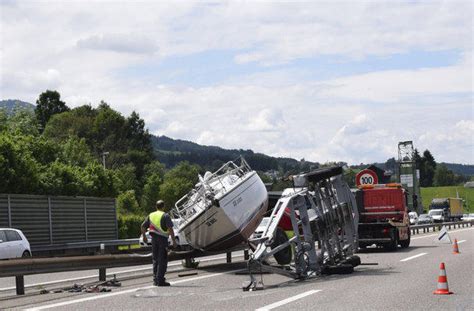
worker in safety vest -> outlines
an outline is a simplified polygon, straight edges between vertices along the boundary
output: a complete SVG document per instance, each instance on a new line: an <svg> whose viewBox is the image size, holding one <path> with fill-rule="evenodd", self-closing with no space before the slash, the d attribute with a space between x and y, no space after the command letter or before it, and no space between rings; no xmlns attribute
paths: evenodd
<svg viewBox="0 0 474 311"><path fill-rule="evenodd" d="M176 248L176 241L173 229L173 225L170 215L164 212L164 202L160 200L156 202L156 207L157 211L150 213L141 226L141 230L144 242L147 243L146 232L148 228L152 239L152 249L153 263L154 285L157 286L170 286L170 283L166 282L164 276L167 270L168 258L167 250L168 246L168 236L172 237L173 248Z"/></svg>

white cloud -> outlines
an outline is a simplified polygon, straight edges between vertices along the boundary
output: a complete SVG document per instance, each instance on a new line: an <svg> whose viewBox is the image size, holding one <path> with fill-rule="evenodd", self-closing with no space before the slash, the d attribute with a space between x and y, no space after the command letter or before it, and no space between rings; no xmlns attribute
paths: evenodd
<svg viewBox="0 0 474 311"><path fill-rule="evenodd" d="M277 108L269 109L267 108L260 111L256 116L251 118L249 124L242 130L259 131L265 132L268 131L275 131L280 130L286 127L285 120L281 112Z"/></svg>
<svg viewBox="0 0 474 311"><path fill-rule="evenodd" d="M474 157L474 121L472 120L461 120L454 124L442 125L438 127L433 127L428 130L419 137L419 142L421 146L426 149L429 149L437 161L449 161L459 163L472 164Z"/></svg>
<svg viewBox="0 0 474 311"><path fill-rule="evenodd" d="M320 85L325 89L322 93L322 95L331 97L364 100L368 100L378 102L395 102L399 101L405 97L455 93L467 93L472 92L473 79L472 72L471 54L458 63L452 66L433 68L429 68L410 70L393 70L373 72L365 74L345 77L322 82Z"/></svg>
<svg viewBox="0 0 474 311"><path fill-rule="evenodd" d="M366 114L360 114L354 116L349 122L342 126L331 139L325 151L318 156L334 157L345 160L350 163L366 163L371 162L371 159L386 159L395 155L397 141L395 137L391 136L385 127L381 127L379 122Z"/></svg>
<svg viewBox="0 0 474 311"><path fill-rule="evenodd" d="M148 54L158 52L158 45L151 39L139 34L102 34L100 35L94 35L77 41L77 46L81 48L111 51L122 53L139 53Z"/></svg>
<svg viewBox="0 0 474 311"><path fill-rule="evenodd" d="M170 3L145 1L138 3L127 2L51 3L20 2L1 6L0 53L0 98L18 98L32 102L47 88L58 90L69 105L96 104L102 99L127 115L136 109L146 121L151 132L229 148L251 149L278 156L288 156L321 162L339 160L357 163L364 161L382 161L395 155L398 140L415 140L415 147L432 150L438 160L472 163L472 122L474 118L472 102L472 3L451 1L406 3L334 2L295 3L235 2L204 4L193 2ZM149 72L159 76L161 72L143 71L145 77L116 74L134 66L166 62L171 57L218 50L231 51L234 63L253 67L256 72L244 77L229 77L225 80L196 88L185 84L167 85L157 79L147 79ZM302 58L310 59L323 55L342 57L350 68L351 60L403 53L439 50L464 52L464 58L457 63L436 68L419 68L414 60L413 68L401 70L380 70L363 74L352 74L334 79L322 80L308 68L298 67L299 72L290 72L283 64ZM278 63L277 71L267 70Z"/></svg>

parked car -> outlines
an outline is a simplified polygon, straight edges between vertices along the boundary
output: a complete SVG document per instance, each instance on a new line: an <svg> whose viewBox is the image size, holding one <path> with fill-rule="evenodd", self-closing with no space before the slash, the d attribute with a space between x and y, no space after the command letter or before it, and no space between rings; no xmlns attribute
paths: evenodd
<svg viewBox="0 0 474 311"><path fill-rule="evenodd" d="M31 250L30 245L27 239L21 230L14 229L10 228L0 228L0 259L10 259L24 257L31 257Z"/></svg>
<svg viewBox="0 0 474 311"><path fill-rule="evenodd" d="M417 224L418 220L418 216L417 212L409 212L409 220L411 225Z"/></svg>
<svg viewBox="0 0 474 311"><path fill-rule="evenodd" d="M418 225L425 224L432 224L433 222L433 220L431 216L427 214L422 214L418 217L418 221L417 223Z"/></svg>
<svg viewBox="0 0 474 311"><path fill-rule="evenodd" d="M462 218L463 221L470 221L474 220L474 213L469 213L471 214L464 214Z"/></svg>

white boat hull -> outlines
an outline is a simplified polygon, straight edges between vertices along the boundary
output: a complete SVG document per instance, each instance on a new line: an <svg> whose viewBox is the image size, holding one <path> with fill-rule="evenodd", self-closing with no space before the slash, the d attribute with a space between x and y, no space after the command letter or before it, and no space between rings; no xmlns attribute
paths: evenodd
<svg viewBox="0 0 474 311"><path fill-rule="evenodd" d="M182 224L179 229L180 234L184 234L186 239L193 248L208 251L218 251L228 249L247 241L258 225L267 209L268 199L266 188L256 172L251 172L243 181L227 192L221 197L215 197L219 205L214 204L210 206L188 222Z"/></svg>

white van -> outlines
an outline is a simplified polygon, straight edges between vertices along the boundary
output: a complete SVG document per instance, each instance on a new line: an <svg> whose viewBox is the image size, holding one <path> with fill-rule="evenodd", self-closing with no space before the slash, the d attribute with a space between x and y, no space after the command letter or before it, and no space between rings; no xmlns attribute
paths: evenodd
<svg viewBox="0 0 474 311"><path fill-rule="evenodd" d="M429 211L428 216L429 214L432 218L434 222L444 222L445 220L444 213L443 209L433 209Z"/></svg>

